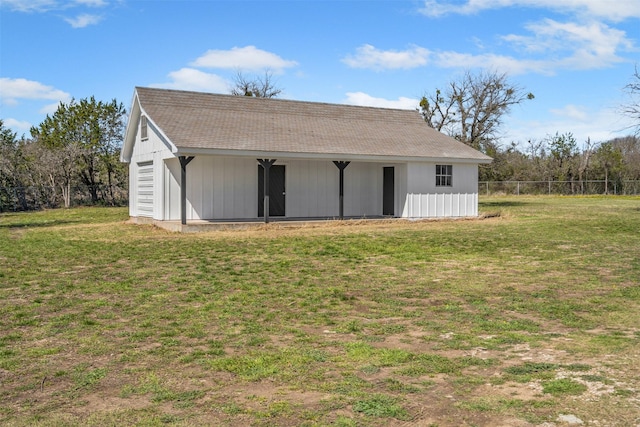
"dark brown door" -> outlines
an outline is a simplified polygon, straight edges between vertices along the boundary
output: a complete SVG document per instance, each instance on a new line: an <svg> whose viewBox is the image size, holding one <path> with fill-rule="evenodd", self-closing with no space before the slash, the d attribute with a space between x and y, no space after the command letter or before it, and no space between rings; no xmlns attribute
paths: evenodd
<svg viewBox="0 0 640 427"><path fill-rule="evenodd" d="M269 216L285 216L285 165L272 165L269 169ZM264 217L264 169L262 165L258 165L258 188L259 192L258 197L258 217Z"/></svg>
<svg viewBox="0 0 640 427"><path fill-rule="evenodd" d="M394 205L394 167L383 167L383 215L395 216Z"/></svg>

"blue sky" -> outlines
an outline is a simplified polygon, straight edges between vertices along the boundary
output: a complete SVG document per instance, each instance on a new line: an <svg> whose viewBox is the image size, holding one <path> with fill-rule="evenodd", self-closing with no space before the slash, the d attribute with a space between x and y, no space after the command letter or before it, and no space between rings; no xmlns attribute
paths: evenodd
<svg viewBox="0 0 640 427"><path fill-rule="evenodd" d="M277 1L117 0L2 0L0 7L0 119L21 137L55 110L59 102L95 96L99 100L117 99L129 109L135 85L228 93L238 70L249 77L270 71L277 86L283 89L281 98L397 108L416 108L421 96L444 87L467 71L507 73L512 83L535 95L535 99L515 107L504 122L501 143L541 140L558 132L572 132L580 144L589 137L596 142L631 133L622 129L633 124L618 113L620 105L629 101L622 88L631 81L635 66L640 67L640 0L525 0L317 1L305 0Z"/></svg>

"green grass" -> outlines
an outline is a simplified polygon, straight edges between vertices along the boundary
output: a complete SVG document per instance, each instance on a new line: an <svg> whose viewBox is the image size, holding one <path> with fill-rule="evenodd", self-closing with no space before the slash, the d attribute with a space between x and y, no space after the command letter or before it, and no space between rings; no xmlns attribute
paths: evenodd
<svg viewBox="0 0 640 427"><path fill-rule="evenodd" d="M582 384L570 379L561 378L549 381L542 382L543 388L543 393L548 393L554 395L565 395L563 394L577 395L581 394L587 390L587 387L583 384Z"/></svg>
<svg viewBox="0 0 640 427"><path fill-rule="evenodd" d="M403 408L399 402L399 399L382 394L375 394L362 400L357 400L353 405L353 410L358 413L362 413L372 417L385 417L401 419L407 419L408 415L407 411Z"/></svg>
<svg viewBox="0 0 640 427"><path fill-rule="evenodd" d="M589 424L632 425L640 416L635 400L640 389L638 361L640 342L640 197L494 197L481 199L480 211L496 215L484 220L454 221L333 223L314 228L281 229L275 224L255 230L184 235L126 223L126 208L86 208L0 215L0 424L20 426L81 425L222 425L381 426L396 423L493 425L516 419L539 424L571 411ZM601 396L587 395L585 383L600 384Z"/></svg>

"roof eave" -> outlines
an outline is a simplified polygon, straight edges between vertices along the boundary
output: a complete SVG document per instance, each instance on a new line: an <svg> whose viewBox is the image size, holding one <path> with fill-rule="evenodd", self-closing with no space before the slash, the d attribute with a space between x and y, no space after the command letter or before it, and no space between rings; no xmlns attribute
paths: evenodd
<svg viewBox="0 0 640 427"><path fill-rule="evenodd" d="M250 150L246 151L242 150L193 148L180 147L172 153L176 156L186 156L209 155L236 157L271 158L282 159L329 160L376 162L439 162L446 161L454 163L481 164L486 164L491 163L493 159L487 156L483 158L445 157L400 156L375 155L335 153L315 153Z"/></svg>
<svg viewBox="0 0 640 427"><path fill-rule="evenodd" d="M130 111L124 136L123 145L120 155L120 162L130 163L134 147L137 129L137 124L140 118L141 113L141 109L138 96L137 89L134 89L134 92L131 104Z"/></svg>

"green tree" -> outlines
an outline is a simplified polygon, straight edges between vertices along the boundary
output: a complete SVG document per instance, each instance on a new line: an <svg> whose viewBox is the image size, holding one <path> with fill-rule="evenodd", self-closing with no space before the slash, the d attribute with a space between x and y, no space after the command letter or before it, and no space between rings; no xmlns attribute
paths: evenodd
<svg viewBox="0 0 640 427"><path fill-rule="evenodd" d="M490 156L494 159L492 163L487 165L480 165L479 170L479 181L496 181L529 180L530 162L527 155L518 150L517 144L512 143L504 148L499 147L492 144L488 144L485 149L486 154Z"/></svg>
<svg viewBox="0 0 640 427"><path fill-rule="evenodd" d="M628 137L617 138L611 141L621 152L623 160L622 178L629 181L636 180L640 180L640 137L632 136L626 136Z"/></svg>
<svg viewBox="0 0 640 427"><path fill-rule="evenodd" d="M462 142L472 147L486 152L494 146L504 116L508 114L512 106L534 98L533 93L525 93L523 89L509 82L507 75L494 72L484 72L476 75L466 72L460 80L450 82L448 89L443 91L438 89L432 94L423 96L420 103L421 113L428 125L437 130L447 133Z"/></svg>
<svg viewBox="0 0 640 427"><path fill-rule="evenodd" d="M121 166L118 161L124 127L125 111L123 105L114 99L110 102L97 101L92 97L78 101L73 100L68 104L60 103L56 112L49 116L37 127L31 127L31 135L38 143L68 159L71 155L75 159L77 175L89 192L93 203L103 200L113 203L114 198L112 193L113 177ZM65 172L73 171L73 166L64 161ZM68 180L65 185L69 188Z"/></svg>
<svg viewBox="0 0 640 427"><path fill-rule="evenodd" d="M623 167L623 158L622 151L613 142L609 141L600 145L594 154L594 158L604 175L605 185L605 194L609 194L609 182L611 178L619 178L619 175Z"/></svg>
<svg viewBox="0 0 640 427"><path fill-rule="evenodd" d="M572 180L575 173L574 169L575 167L574 161L577 154L577 144L576 140L571 132L560 134L556 132L555 136L548 138L548 146L551 154L550 159L553 163L552 168L552 172L555 176L553 177L558 180Z"/></svg>
<svg viewBox="0 0 640 427"><path fill-rule="evenodd" d="M0 211L9 210L11 205L15 205L16 185L19 180L17 174L17 167L19 163L20 154L17 137L17 134L4 126L4 121L0 118Z"/></svg>

